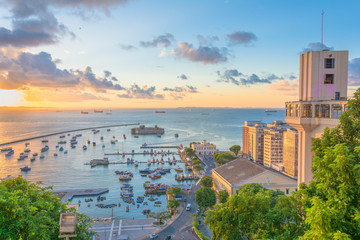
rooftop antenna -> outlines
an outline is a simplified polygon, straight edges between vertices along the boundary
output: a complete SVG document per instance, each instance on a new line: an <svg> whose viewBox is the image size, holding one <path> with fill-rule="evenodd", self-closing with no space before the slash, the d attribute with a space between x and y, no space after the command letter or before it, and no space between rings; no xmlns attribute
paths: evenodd
<svg viewBox="0 0 360 240"><path fill-rule="evenodd" d="M322 19L321 34L321 51L323 51L323 29L324 15L325 12L322 10L321 16L322 14Z"/></svg>

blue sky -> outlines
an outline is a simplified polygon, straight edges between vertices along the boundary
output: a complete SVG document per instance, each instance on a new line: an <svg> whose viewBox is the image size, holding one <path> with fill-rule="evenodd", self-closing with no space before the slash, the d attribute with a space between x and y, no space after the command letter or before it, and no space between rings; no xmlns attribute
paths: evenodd
<svg viewBox="0 0 360 240"><path fill-rule="evenodd" d="M302 50L316 45L321 39L321 13L324 9L324 44L336 50L349 50L351 91L356 88L360 75L360 54L358 25L360 21L358 1L200 1L92 0L29 0L25 3L20 0L2 0L0 7L0 45L2 57L0 61L0 90L16 93L12 105L71 107L77 105L93 107L178 107L192 106L205 107L283 107L285 101L297 99L297 83L299 64L299 55ZM3 105L12 103L3 99ZM105 76L104 70L112 73Z"/></svg>

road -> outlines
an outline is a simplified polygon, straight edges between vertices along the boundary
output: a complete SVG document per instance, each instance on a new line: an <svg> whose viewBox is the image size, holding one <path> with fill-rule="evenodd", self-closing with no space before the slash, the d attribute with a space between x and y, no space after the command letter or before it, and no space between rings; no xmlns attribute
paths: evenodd
<svg viewBox="0 0 360 240"><path fill-rule="evenodd" d="M171 235L171 239L178 240L199 240L192 232L192 228L193 214L197 211L198 207L195 200L195 191L201 187L200 184L196 184L191 193L187 198L188 202L181 202L185 208L189 202L192 206L190 211L185 211L181 212L179 217L161 231L159 232L159 236L160 237L156 238L161 240L167 238L165 237ZM201 158L201 159L206 165L204 169L205 171L205 175L211 176L211 170L216 167L214 159L210 156L206 156ZM147 237L146 240L151 238Z"/></svg>

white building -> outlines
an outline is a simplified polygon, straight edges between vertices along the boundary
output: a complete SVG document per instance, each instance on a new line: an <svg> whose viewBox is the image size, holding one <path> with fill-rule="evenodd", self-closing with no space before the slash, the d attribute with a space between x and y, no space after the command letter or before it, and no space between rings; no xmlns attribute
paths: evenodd
<svg viewBox="0 0 360 240"><path fill-rule="evenodd" d="M207 143L207 142L205 139L203 142L199 143L193 143L191 144L191 148L197 153L195 154L202 155L212 155L216 153L217 153L216 145L211 143Z"/></svg>
<svg viewBox="0 0 360 240"><path fill-rule="evenodd" d="M291 102L286 102L286 112L285 121L298 130L298 183L304 182L308 184L312 180L313 176L311 170L313 153L311 151L311 145L314 138L319 138L326 127L333 128L339 124L339 118L342 112L346 110L347 106L348 57L348 51L332 51L325 50L321 51L313 51L304 53L300 57L299 94L299 101Z"/></svg>

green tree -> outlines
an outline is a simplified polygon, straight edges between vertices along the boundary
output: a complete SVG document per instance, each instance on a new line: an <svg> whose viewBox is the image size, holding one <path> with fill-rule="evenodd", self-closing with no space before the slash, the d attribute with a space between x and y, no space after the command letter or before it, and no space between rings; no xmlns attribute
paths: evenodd
<svg viewBox="0 0 360 240"><path fill-rule="evenodd" d="M168 204L168 208L172 210L174 212L176 212L176 210L180 205L180 201L175 199L171 199L173 200L169 200Z"/></svg>
<svg viewBox="0 0 360 240"><path fill-rule="evenodd" d="M204 168L198 164L196 164L195 166L194 164L194 169L197 171L204 170Z"/></svg>
<svg viewBox="0 0 360 240"><path fill-rule="evenodd" d="M173 196L180 195L181 193L181 189L178 187L171 187L173 188L169 188L167 192L169 194L167 195Z"/></svg>
<svg viewBox="0 0 360 240"><path fill-rule="evenodd" d="M229 153L219 153L214 155L214 158L219 165L221 165L229 161L231 161L237 158L235 157Z"/></svg>
<svg viewBox="0 0 360 240"><path fill-rule="evenodd" d="M200 180L200 184L203 188L204 187L212 188L213 184L213 180L212 177L208 176L205 176Z"/></svg>
<svg viewBox="0 0 360 240"><path fill-rule="evenodd" d="M0 239L57 239L59 234L59 223L60 213L71 212L75 209L67 209L65 204L60 202L57 196L52 195L51 191L52 187L40 187L38 183L30 183L22 178L21 176L0 181ZM87 229L91 227L91 219L84 214L78 214L78 221L76 229L77 238L72 239L90 239L94 234Z"/></svg>
<svg viewBox="0 0 360 240"><path fill-rule="evenodd" d="M248 240L257 239L295 239L304 234L306 226L302 217L302 208L294 197L287 197L282 192L278 191L267 190L258 184L246 184L239 189L238 193L230 197L226 203L215 206L214 210L208 210L206 213L205 222L210 228L213 234L213 240L250 239Z"/></svg>
<svg viewBox="0 0 360 240"><path fill-rule="evenodd" d="M219 191L218 195L218 199L220 203L226 203L229 197L229 195L227 191L225 190L221 190L223 191Z"/></svg>
<svg viewBox="0 0 360 240"><path fill-rule="evenodd" d="M195 198L196 202L201 209L203 210L215 205L216 203L216 195L215 191L211 189L206 187L202 187L195 192Z"/></svg>
<svg viewBox="0 0 360 240"><path fill-rule="evenodd" d="M167 210L160 210L162 211L154 212L150 212L148 216L158 220L158 222L160 225L164 223L162 222L167 219L171 218L171 215L169 211Z"/></svg>
<svg viewBox="0 0 360 240"><path fill-rule="evenodd" d="M196 157L194 156L196 155L194 150L191 148L186 148L185 151L186 155L190 158Z"/></svg>
<svg viewBox="0 0 360 240"><path fill-rule="evenodd" d="M237 145L234 145L230 147L229 150L235 154L237 156L241 149L241 146Z"/></svg>
<svg viewBox="0 0 360 240"><path fill-rule="evenodd" d="M360 178L360 88L355 93L353 99L348 101L348 106L347 111L343 112L340 118L340 124L336 127L332 129L325 129L321 139L315 139L312 145L312 149L314 153L312 166L313 180L308 186L302 183L300 191L304 199L310 201L306 207L307 213L305 222L309 224L310 228L305 234L303 239L360 239Z"/></svg>

